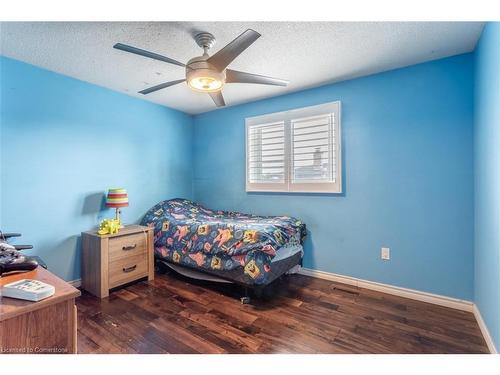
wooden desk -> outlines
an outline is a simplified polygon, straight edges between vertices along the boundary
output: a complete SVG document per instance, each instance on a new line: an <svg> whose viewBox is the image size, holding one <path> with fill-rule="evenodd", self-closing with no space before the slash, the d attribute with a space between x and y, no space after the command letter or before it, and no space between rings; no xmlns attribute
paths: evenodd
<svg viewBox="0 0 500 375"><path fill-rule="evenodd" d="M76 353L77 349L77 324L75 298L80 295L80 291L43 268L39 267L33 271L0 277L0 286L22 279L35 279L55 286L55 295L41 301L33 302L5 297L0 297L0 354L5 353L28 353L32 354L41 353Z"/></svg>

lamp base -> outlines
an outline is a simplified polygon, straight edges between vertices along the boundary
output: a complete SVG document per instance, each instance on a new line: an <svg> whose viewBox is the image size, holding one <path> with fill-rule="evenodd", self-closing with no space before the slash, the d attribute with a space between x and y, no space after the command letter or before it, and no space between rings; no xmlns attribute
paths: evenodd
<svg viewBox="0 0 500 375"><path fill-rule="evenodd" d="M115 218L120 224L119 227L120 229L124 228L124 225L122 224L120 216L121 212L120 208L117 207L116 209Z"/></svg>

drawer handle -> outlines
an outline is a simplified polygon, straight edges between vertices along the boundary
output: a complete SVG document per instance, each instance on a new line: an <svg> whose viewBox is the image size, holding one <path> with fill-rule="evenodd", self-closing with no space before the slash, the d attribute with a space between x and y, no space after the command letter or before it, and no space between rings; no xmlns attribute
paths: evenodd
<svg viewBox="0 0 500 375"><path fill-rule="evenodd" d="M136 244L132 244L134 245L126 246L122 247L123 252L124 251L127 251L135 249L137 245Z"/></svg>
<svg viewBox="0 0 500 375"><path fill-rule="evenodd" d="M137 265L135 265L127 268L123 268L123 272L131 272L137 268Z"/></svg>

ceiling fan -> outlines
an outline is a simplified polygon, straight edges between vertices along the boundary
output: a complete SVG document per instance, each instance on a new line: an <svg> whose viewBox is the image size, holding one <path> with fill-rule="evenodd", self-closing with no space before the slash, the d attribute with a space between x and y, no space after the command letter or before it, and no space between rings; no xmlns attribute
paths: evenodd
<svg viewBox="0 0 500 375"><path fill-rule="evenodd" d="M227 69L228 65L238 56L262 35L252 29L248 29L212 56L209 56L208 52L215 44L215 37L211 34L207 32L202 32L195 35L194 38L196 42L204 51L203 55L192 58L185 64L165 56L138 48L120 43L115 44L113 48L176 65L186 68L186 78L159 84L138 92L145 95L183 82L187 82L188 86L195 91L204 92L209 94L217 107L226 106L221 90L226 83L249 83L285 86L289 83L287 80L280 79L249 73Z"/></svg>

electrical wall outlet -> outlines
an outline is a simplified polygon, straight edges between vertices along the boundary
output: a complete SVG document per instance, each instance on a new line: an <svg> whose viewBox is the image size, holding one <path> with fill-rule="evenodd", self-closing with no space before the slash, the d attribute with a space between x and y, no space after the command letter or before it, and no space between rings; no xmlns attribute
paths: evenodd
<svg viewBox="0 0 500 375"><path fill-rule="evenodd" d="M382 247L381 250L381 259L386 260L390 260L390 248L384 247Z"/></svg>

